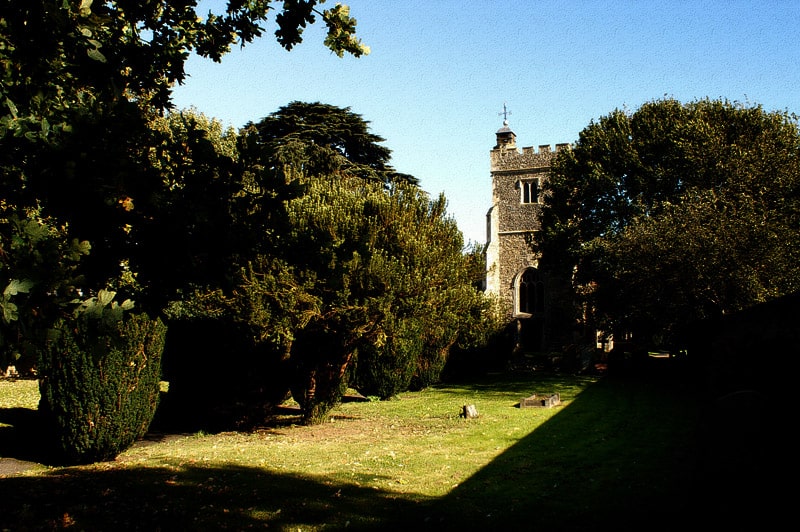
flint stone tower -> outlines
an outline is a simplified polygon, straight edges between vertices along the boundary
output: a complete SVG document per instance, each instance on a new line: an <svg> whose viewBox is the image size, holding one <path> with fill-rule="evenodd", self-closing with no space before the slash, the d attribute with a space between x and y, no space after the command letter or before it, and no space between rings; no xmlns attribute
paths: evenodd
<svg viewBox="0 0 800 532"><path fill-rule="evenodd" d="M534 351L546 348L547 296L544 279L538 269L538 257L533 253L530 242L535 232L540 229L542 186L547 178L552 161L559 150L568 148L569 144L557 144L554 152L549 145L540 145L537 151L532 147L517 148L515 133L510 129L507 118L505 109L503 127L496 132L496 144L490 153L492 188L492 205L487 214L486 293L498 296L510 326L514 326L517 348Z"/></svg>

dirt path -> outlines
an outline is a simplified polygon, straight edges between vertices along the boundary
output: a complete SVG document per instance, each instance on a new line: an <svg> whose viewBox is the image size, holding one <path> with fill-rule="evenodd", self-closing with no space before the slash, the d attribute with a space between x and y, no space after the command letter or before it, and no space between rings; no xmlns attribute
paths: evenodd
<svg viewBox="0 0 800 532"><path fill-rule="evenodd" d="M0 457L0 477L10 476L25 472L39 466L40 464L33 462L24 461L13 458L8 458Z"/></svg>

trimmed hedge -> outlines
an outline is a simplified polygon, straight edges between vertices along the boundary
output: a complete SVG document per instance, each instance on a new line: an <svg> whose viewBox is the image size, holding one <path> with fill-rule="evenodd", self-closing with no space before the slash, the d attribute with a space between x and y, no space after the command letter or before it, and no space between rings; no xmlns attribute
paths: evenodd
<svg viewBox="0 0 800 532"><path fill-rule="evenodd" d="M39 368L41 397L40 408L47 430L52 434L58 461L73 464L112 460L146 433L157 409L160 392L161 363L166 327L160 319L151 319L145 314L130 314L117 321L109 322L83 314L73 319L59 321L55 326L46 347L40 355Z"/></svg>

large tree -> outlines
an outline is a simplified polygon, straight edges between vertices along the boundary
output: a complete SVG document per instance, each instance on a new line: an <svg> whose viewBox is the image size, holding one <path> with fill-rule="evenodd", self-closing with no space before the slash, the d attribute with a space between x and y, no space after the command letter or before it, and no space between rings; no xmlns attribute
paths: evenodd
<svg viewBox="0 0 800 532"><path fill-rule="evenodd" d="M631 114L617 110L586 127L573 148L558 157L547 185L542 231L537 238L543 265L576 295L569 309L575 319L593 319L604 329L634 332L642 342L672 342L686 324L694 320L718 316L800 289L800 276L796 267L800 242L800 137L795 117L784 112L766 112L759 106L748 106L722 101L701 100L685 104L669 99L649 102Z"/></svg>
<svg viewBox="0 0 800 532"><path fill-rule="evenodd" d="M322 173L331 169L331 160L338 156L348 164L339 169L360 177L388 183L400 181L418 184L418 180L412 176L396 172L389 164L391 150L380 144L386 140L369 131L369 123L349 108L340 108L329 104L294 101L255 123L247 124L246 129L252 128L257 134L261 152L275 161L277 152L295 143L320 151L305 161L307 174Z"/></svg>
<svg viewBox="0 0 800 532"><path fill-rule="evenodd" d="M136 291L136 256L148 252L147 228L163 210L163 192L173 183L166 161L153 162L153 157L171 151L162 149L170 140L153 123L170 105L170 90L185 79L184 64L191 51L218 62L233 44L246 45L263 34L263 24L274 11L278 28L274 34L280 45L289 50L301 40L304 27L320 16L329 29L325 44L336 53L366 54L369 50L354 37L355 21L341 4L320 12L322 1L230 0L223 12L200 17L195 1L129 0L104 1L80 0L14 0L0 3L0 246L0 288L4 288L4 319L0 342L16 342L23 332L18 317L25 313L41 317L51 315L38 306L24 307L27 300L43 303L47 295L57 295L56 301L69 301L71 295L88 295L108 284L127 294ZM13 254L26 254L50 261L50 272L73 271L76 245L81 256L91 248L67 283L53 279L41 282L20 266L29 263ZM46 225L51 237L28 239L32 246L53 242L55 235L63 241L40 251L18 246L19 220ZM52 290L53 282L61 286L57 293ZM28 292L18 290L22 280Z"/></svg>
<svg viewBox="0 0 800 532"><path fill-rule="evenodd" d="M169 165L153 163L153 156L168 140L152 127L152 119L171 107L170 90L185 79L184 64L191 51L217 61L236 43L243 46L262 35L267 16L278 6L276 36L281 45L289 49L300 41L303 28L320 14L330 30L326 43L334 52L361 55L368 50L353 35L355 21L341 4L319 14L316 7L321 2L229 1L224 13L199 16L194 1L164 2L119 0L115 2L28 0L7 2L0 7L0 99L4 105L0 120L0 182L6 203L20 208L37 206L69 227L69 233L92 242L92 281L99 282L119 274L118 267L141 242L136 242L136 226L154 217L152 203L167 178L162 170Z"/></svg>
<svg viewBox="0 0 800 532"><path fill-rule="evenodd" d="M389 151L378 144L383 139L369 133L365 120L348 110L320 104L294 103L256 124L245 126L238 138L241 179L224 195L232 208L225 244L214 240L214 246L228 248L227 263L239 273L195 291L193 297L170 307L176 318L228 320L240 338L251 338L253 360L240 365L265 368L252 382L267 393L265 399L281 399L289 386L302 407L307 422L319 421L340 398L343 384L355 383L367 393L388 397L411 386L424 386L438 379L452 345L478 339L489 305L472 285L471 256L463 254L463 237L447 213L445 197L432 199L418 187L404 180L385 180ZM287 127L286 113L294 117Z"/></svg>
<svg viewBox="0 0 800 532"><path fill-rule="evenodd" d="M287 203L287 228L279 257L254 260L242 272L241 284L229 296L221 296L222 307L232 309L247 324L253 336L275 346L284 359L287 381L308 422L320 421L339 399L347 382L370 394L388 397L414 386L425 386L439 379L451 347L461 340L467 340L484 322L483 312L489 309L488 303L471 284L468 260L463 253L463 238L452 219L446 215L444 197L431 200L420 188L399 182L386 191L383 184L341 175L315 176L307 182L306 193Z"/></svg>
<svg viewBox="0 0 800 532"><path fill-rule="evenodd" d="M262 256L281 256L286 253L286 235L291 229L286 209L287 202L307 194L313 178L336 175L344 179L352 177L388 186L396 174L388 164L391 151L380 144L384 139L370 132L366 120L351 111L330 105L293 102L262 119L257 126L251 122L238 132L222 129L221 124L191 109L173 113L152 122L164 142L151 152L151 164L159 169L167 185L158 197L158 215L142 226L147 233L141 239L148 242L154 252L142 255L136 269L145 271L150 286L161 286L165 297L175 299L178 290L185 292L195 288L231 290L232 279L248 262ZM158 263L171 264L170 272L159 272Z"/></svg>

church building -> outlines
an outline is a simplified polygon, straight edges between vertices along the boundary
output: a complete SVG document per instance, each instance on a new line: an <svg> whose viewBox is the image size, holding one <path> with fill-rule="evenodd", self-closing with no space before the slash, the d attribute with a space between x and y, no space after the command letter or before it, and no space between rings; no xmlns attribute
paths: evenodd
<svg viewBox="0 0 800 532"><path fill-rule="evenodd" d="M547 178L551 163L558 151L567 148L569 144L557 144L554 151L550 145L541 145L537 150L532 147L517 148L515 133L510 129L505 109L503 127L496 132L496 144L490 153L492 189L492 205L487 214L486 293L497 296L510 325L514 326L517 348L532 351L544 350L547 345L548 296L543 278L538 269L538 259L530 244L533 235L540 227L542 187Z"/></svg>

